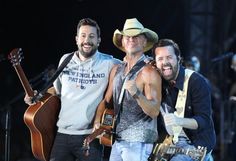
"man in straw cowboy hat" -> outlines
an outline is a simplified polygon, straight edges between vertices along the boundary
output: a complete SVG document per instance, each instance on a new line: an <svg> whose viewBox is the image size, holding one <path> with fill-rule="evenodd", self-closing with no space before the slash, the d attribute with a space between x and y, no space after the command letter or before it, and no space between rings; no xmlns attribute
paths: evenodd
<svg viewBox="0 0 236 161"><path fill-rule="evenodd" d="M99 105L97 114L95 120L95 127L99 125L101 113L105 107L107 105L113 101L115 116L115 141L112 147L110 158L110 161L146 161L158 136L157 130L157 117L159 112L161 97L161 78L158 72L149 65L144 62L146 58L144 52L148 51L158 39L158 35L154 32L144 27L135 17L131 19L127 19L125 23L122 31L116 30L113 36L113 42L118 48L126 53L126 59L124 63L114 66L110 74L110 78L108 88L104 100Z"/></svg>

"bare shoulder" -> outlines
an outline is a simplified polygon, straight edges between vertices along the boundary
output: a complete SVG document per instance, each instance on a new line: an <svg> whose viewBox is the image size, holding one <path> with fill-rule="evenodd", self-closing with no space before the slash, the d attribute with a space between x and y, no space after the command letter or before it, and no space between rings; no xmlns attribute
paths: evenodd
<svg viewBox="0 0 236 161"><path fill-rule="evenodd" d="M114 77L118 68L120 65L121 64L114 64L112 68L110 73L110 77Z"/></svg>
<svg viewBox="0 0 236 161"><path fill-rule="evenodd" d="M121 64L114 64L112 68L111 72L116 72L117 70L120 65Z"/></svg>
<svg viewBox="0 0 236 161"><path fill-rule="evenodd" d="M146 64L142 70L142 75L147 78L154 79L159 79L157 80L161 79L160 73L155 69L157 68L152 68L154 67L150 64Z"/></svg>

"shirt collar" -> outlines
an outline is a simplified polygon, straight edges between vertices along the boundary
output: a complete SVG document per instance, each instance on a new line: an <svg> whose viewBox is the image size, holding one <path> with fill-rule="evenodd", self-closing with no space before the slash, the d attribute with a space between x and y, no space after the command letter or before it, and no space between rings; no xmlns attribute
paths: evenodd
<svg viewBox="0 0 236 161"><path fill-rule="evenodd" d="M91 57L84 61L81 61L77 55L76 56L76 52L73 57L74 57L75 61L79 64L83 64L91 61L95 61L97 58L99 54L99 51L97 50L94 55L91 56Z"/></svg>
<svg viewBox="0 0 236 161"><path fill-rule="evenodd" d="M175 87L179 89L179 90L183 90L184 83L185 73L185 68L181 65L180 64L179 73L176 80L176 84L173 86Z"/></svg>

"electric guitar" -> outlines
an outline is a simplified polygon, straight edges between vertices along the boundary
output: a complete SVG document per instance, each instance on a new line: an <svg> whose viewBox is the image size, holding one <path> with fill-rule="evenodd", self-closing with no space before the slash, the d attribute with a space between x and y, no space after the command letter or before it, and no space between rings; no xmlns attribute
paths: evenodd
<svg viewBox="0 0 236 161"><path fill-rule="evenodd" d="M179 147L177 147L173 144L172 143L173 136L169 136L168 138L167 136L163 142L164 143L156 143L156 144L153 149L151 154L148 159L148 161L167 161L175 154L183 154L187 155L193 159L193 160L198 161L203 161L207 151L206 147L200 147L193 149L186 149Z"/></svg>
<svg viewBox="0 0 236 161"><path fill-rule="evenodd" d="M83 147L84 151L84 153L87 157L89 154L89 146L90 142L92 142L97 136L102 135L99 138L100 144L111 147L113 143L114 139L113 138L114 118L114 113L113 109L106 108L104 112L103 113L101 121L101 125L99 129L97 129L91 134L85 138Z"/></svg>
<svg viewBox="0 0 236 161"><path fill-rule="evenodd" d="M25 112L24 115L24 121L28 128L29 128L31 136L31 146L33 155L39 160L44 161L48 161L50 156L51 149L53 144L56 132L56 123L60 109L60 100L57 96L47 93L37 100L35 104L29 106ZM31 97L34 97L34 92L31 87L28 80L25 75L20 63L22 59L22 52L21 48L16 48L11 51L8 57L11 61L15 69L23 87L26 94L27 94Z"/></svg>

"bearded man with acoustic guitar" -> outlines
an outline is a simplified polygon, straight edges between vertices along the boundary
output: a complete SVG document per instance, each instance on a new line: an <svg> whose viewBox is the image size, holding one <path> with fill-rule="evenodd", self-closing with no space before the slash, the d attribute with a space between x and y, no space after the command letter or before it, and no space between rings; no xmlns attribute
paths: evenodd
<svg viewBox="0 0 236 161"><path fill-rule="evenodd" d="M97 23L93 20L89 18L86 18L79 21L77 28L76 43L78 47L77 51L63 55L59 64L61 64L69 55L73 54L71 59L55 81L54 84L56 94L61 98L61 108L57 123L58 130L55 139L51 152L50 161L102 161L103 148L101 144L96 140L90 144L90 156L84 156L83 143L85 138L92 133L93 127L93 119L99 102L103 99L104 93L107 87L109 74L114 64L121 62L108 54L104 54L98 51L98 47L101 41L100 33L100 29ZM26 103L31 104L32 98L26 95L25 100Z"/></svg>

